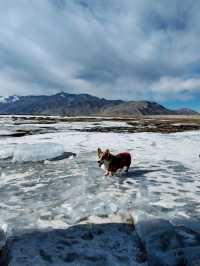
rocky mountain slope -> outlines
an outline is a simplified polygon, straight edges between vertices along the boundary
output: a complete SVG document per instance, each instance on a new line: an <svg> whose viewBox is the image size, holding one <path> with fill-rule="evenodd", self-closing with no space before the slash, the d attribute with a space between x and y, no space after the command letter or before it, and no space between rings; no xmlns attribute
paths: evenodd
<svg viewBox="0 0 200 266"><path fill-rule="evenodd" d="M36 96L18 96L0 97L0 114L5 114L32 115L30 114L39 115L66 115L70 116L91 115L113 116L136 115L167 115L182 114L180 109L177 114L176 111L172 111L157 103L148 101L133 101L111 100L100 98L86 94L71 94L62 92L57 94L48 96L44 95ZM187 109L187 113L183 108L183 114L197 114L194 111Z"/></svg>
<svg viewBox="0 0 200 266"><path fill-rule="evenodd" d="M161 105L158 104L154 102L146 101L130 101L128 102L124 102L120 104L112 106L110 106L105 109L100 111L100 114L103 115L115 116L122 115L167 115L174 114L174 111L167 109Z"/></svg>
<svg viewBox="0 0 200 266"><path fill-rule="evenodd" d="M79 115L92 115L97 113L102 108L104 108L119 104L123 101L110 101L105 99L101 99L87 94L79 94L58 93L58 94L47 96L12 96L5 98L1 98L0 105L0 114L32 114L55 115L68 115L72 116Z"/></svg>

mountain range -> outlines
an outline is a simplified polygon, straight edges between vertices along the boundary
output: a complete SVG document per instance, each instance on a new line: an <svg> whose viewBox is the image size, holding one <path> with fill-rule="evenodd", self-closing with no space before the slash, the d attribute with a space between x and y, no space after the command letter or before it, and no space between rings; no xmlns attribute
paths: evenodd
<svg viewBox="0 0 200 266"><path fill-rule="evenodd" d="M52 95L26 96L17 96L17 95L6 97L0 97L0 114L4 114L31 115L54 115L77 116L83 115L84 116L88 115L113 116L145 115L194 115L199 113L190 109L185 108L178 110L172 110L168 109L161 105L155 102L147 101L132 101L112 100L108 100L103 98L99 98L88 94L74 94L61 92L57 94Z"/></svg>

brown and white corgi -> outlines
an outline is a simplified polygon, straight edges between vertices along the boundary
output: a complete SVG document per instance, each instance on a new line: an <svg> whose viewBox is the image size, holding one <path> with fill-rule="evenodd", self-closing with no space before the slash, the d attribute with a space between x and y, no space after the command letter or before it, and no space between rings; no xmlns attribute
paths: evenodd
<svg viewBox="0 0 200 266"><path fill-rule="evenodd" d="M108 176L106 175L112 176L118 169L122 169L126 166L126 170L125 170L127 173L131 164L131 157L130 153L126 152L120 153L116 155L111 154L109 150L102 151L99 147L97 152L99 160L98 161L99 167L101 167L103 166L106 171L105 175Z"/></svg>

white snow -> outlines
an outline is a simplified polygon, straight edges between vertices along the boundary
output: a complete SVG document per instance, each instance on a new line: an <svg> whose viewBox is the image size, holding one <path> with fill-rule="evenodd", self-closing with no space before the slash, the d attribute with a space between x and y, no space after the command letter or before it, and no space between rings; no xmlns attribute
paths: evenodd
<svg viewBox="0 0 200 266"><path fill-rule="evenodd" d="M7 97L0 96L0 102L2 103L6 103L7 99Z"/></svg>
<svg viewBox="0 0 200 266"><path fill-rule="evenodd" d="M14 95L11 100L11 102L14 102L19 101L20 98L18 97L20 96Z"/></svg>

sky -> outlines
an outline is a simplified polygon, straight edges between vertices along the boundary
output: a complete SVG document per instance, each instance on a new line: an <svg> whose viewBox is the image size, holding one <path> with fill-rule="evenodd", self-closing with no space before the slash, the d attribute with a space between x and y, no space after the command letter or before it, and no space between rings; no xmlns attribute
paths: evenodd
<svg viewBox="0 0 200 266"><path fill-rule="evenodd" d="M23 0L0 0L0 96L23 95L53 94L62 91L72 93L86 93L110 99L139 100L149 100L158 102L170 108L186 107L200 110L200 1L194 0L78 0L35 0L31 1Z"/></svg>

